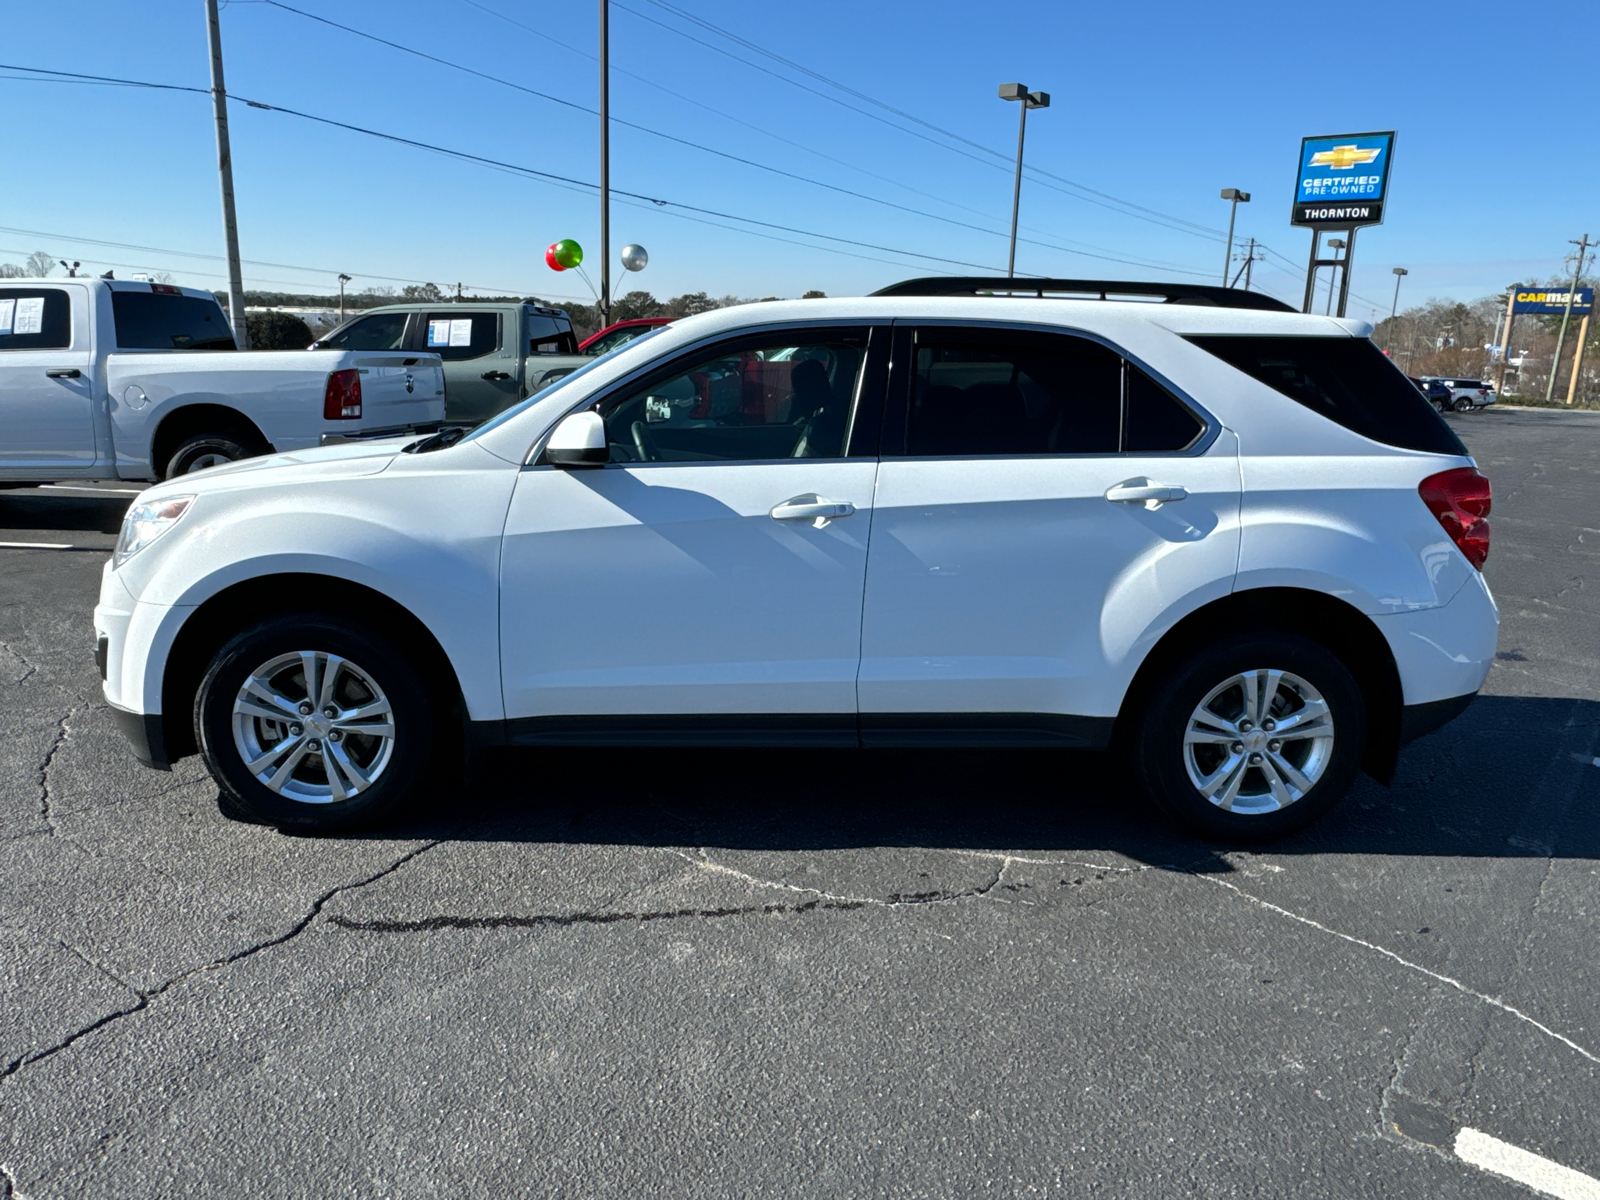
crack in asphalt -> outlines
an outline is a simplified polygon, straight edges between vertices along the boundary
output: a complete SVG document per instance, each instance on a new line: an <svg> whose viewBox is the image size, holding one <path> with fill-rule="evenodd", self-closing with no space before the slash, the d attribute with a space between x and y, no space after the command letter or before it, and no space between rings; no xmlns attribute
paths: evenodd
<svg viewBox="0 0 1600 1200"><path fill-rule="evenodd" d="M11 643L0 641L0 648L13 657L26 668L23 674L11 682L13 686L19 686L37 673L38 669L37 665L19 651Z"/></svg>
<svg viewBox="0 0 1600 1200"><path fill-rule="evenodd" d="M17 1189L13 1172L8 1164L0 1163L0 1200L29 1200L26 1196Z"/></svg>
<svg viewBox="0 0 1600 1200"><path fill-rule="evenodd" d="M433 840L401 856L386 867L364 878L330 888L314 900L306 913L285 932L246 947L233 953L186 970L151 988L141 989L123 980L63 942L67 949L132 992L137 1000L133 1004L106 1014L91 1023L76 1030L51 1046L25 1053L0 1068L0 1083L24 1068L54 1056L90 1034L126 1017L145 1010L155 1000L179 984L203 973L224 968L268 949L285 944L302 934L335 896L365 887L387 877L418 857L442 843L443 838Z"/></svg>
<svg viewBox="0 0 1600 1200"><path fill-rule="evenodd" d="M458 930L518 929L650 922L687 919L714 920L747 916L770 916L816 912L941 905L983 898L1004 884L1005 873L1016 861L1056 866L1078 866L1106 873L1135 874L1153 867L1121 867L1004 855L983 855L1001 860L992 878L977 887L957 890L938 889L922 892L896 892L884 897L852 896L755 876L714 861L700 848L698 856L675 850L688 864L712 873L726 875L752 885L812 896L811 900L754 905L599 912L594 910L557 913L512 914L489 916L443 914L414 920L369 919L335 916L328 923L355 932L398 934Z"/></svg>
<svg viewBox="0 0 1600 1200"><path fill-rule="evenodd" d="M38 783L40 790L40 815L50 836L55 836L57 831L54 823L49 781L49 773L57 754L71 734L68 724L80 710L72 707L56 722L56 733L43 759L38 772Z"/></svg>

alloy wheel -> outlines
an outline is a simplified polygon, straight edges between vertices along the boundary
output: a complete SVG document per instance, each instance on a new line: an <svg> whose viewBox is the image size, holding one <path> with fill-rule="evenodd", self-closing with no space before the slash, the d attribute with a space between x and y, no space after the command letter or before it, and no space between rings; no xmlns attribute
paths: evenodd
<svg viewBox="0 0 1600 1200"><path fill-rule="evenodd" d="M330 804L350 799L373 785L389 764L395 748L395 728L390 701L370 674L345 657L320 651L297 651L276 656L253 670L240 688L233 705L232 725L234 744L247 771L267 788L289 800L311 804Z"/></svg>
<svg viewBox="0 0 1600 1200"><path fill-rule="evenodd" d="M1250 815L1276 812L1304 798L1327 771L1334 749L1334 725L1329 706L1320 693L1305 679L1286 671L1264 668L1236 673L1213 688L1192 711L1184 735L1184 762L1191 783L1208 802L1225 811Z"/></svg>

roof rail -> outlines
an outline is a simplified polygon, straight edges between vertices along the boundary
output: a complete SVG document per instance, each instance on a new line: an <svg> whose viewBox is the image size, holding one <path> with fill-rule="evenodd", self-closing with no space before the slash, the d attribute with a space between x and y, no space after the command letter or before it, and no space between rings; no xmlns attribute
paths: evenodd
<svg viewBox="0 0 1600 1200"><path fill-rule="evenodd" d="M1273 297L1251 291L1211 285L1098 280L973 277L924 277L893 284L874 292L873 296L968 296L987 295L1071 299L1094 298L1098 299L1151 298L1167 303L1286 312L1297 311Z"/></svg>

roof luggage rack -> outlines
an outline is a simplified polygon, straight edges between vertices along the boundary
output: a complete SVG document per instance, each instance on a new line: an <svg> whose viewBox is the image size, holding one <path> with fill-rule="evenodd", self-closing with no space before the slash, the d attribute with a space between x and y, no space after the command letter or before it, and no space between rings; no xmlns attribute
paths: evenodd
<svg viewBox="0 0 1600 1200"><path fill-rule="evenodd" d="M1181 283L1174 284L1131 281L970 277L924 277L893 284L874 292L874 296L996 296L1077 299L1122 299L1294 313L1293 308L1273 297L1251 291L1218 286Z"/></svg>

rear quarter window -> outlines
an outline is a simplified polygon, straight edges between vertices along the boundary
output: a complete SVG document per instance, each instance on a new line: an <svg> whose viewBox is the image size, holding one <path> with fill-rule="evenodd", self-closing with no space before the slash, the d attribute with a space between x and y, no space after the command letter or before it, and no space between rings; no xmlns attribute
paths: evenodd
<svg viewBox="0 0 1600 1200"><path fill-rule="evenodd" d="M1351 337L1191 335L1189 341L1300 404L1354 432L1394 447L1433 453L1463 456L1468 452L1430 403L1369 339Z"/></svg>
<svg viewBox="0 0 1600 1200"><path fill-rule="evenodd" d="M0 288L0 351L35 349L65 349L71 346L70 301L63 289L41 288Z"/></svg>

